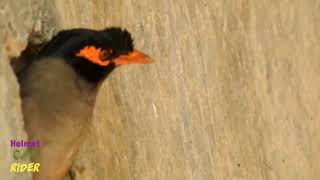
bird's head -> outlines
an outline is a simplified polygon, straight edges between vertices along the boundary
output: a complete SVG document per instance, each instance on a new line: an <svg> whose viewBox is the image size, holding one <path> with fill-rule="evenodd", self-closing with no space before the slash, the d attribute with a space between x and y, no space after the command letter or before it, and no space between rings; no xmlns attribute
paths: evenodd
<svg viewBox="0 0 320 180"><path fill-rule="evenodd" d="M103 80L113 69L122 65L131 64L147 64L152 62L149 56L138 50L134 48L133 40L130 33L126 30L123 30L119 28L108 28L101 31L96 31L92 37L81 46L78 50L74 51L74 59L73 64L76 69L79 73L81 75L88 80L93 82L97 82Z"/></svg>
<svg viewBox="0 0 320 180"><path fill-rule="evenodd" d="M66 60L81 77L93 83L98 83L105 79L110 72L117 67L128 64L148 64L152 62L151 58L149 56L134 48L133 40L129 32L120 28L113 28L115 27L102 30L75 29L63 31L53 38L43 50L42 54L48 56L60 56L65 57Z"/></svg>
<svg viewBox="0 0 320 180"><path fill-rule="evenodd" d="M138 50L134 49L133 40L130 33L126 30L123 30L119 28L109 28L102 31L97 32L97 36L93 39L92 43L89 42L76 53L75 56L83 59L91 63L101 66L106 67L112 65L116 67L121 65L130 64L147 64L152 62L148 55L145 54Z"/></svg>

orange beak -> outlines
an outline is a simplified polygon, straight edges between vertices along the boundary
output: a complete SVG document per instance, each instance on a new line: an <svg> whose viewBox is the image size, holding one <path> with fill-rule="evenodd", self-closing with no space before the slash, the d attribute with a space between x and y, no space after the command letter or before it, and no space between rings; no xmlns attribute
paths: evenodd
<svg viewBox="0 0 320 180"><path fill-rule="evenodd" d="M135 49L135 50L127 55L121 55L117 58L112 61L116 64L116 66L127 64L149 64L153 62L153 60L147 55L140 51Z"/></svg>
<svg viewBox="0 0 320 180"><path fill-rule="evenodd" d="M126 64L148 64L153 62L149 56L145 54L140 51L136 50L135 50L127 55L121 55L118 57L112 60L114 62L116 66L118 66ZM85 58L93 63L94 63L101 66L108 66L110 62L111 61L105 61L101 60L102 52L101 48L97 48L93 46L86 46L77 53L76 56Z"/></svg>

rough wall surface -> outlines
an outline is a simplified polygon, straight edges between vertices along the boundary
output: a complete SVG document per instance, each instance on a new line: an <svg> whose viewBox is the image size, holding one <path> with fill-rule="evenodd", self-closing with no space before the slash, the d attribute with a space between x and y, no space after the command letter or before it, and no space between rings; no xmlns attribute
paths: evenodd
<svg viewBox="0 0 320 180"><path fill-rule="evenodd" d="M21 110L19 106L20 104L20 99L18 95L18 86L15 78L6 58L3 54L3 52L0 52L1 57L0 66L0 95L1 99L0 104L0 125L1 129L0 146L1 146L0 151L0 170L1 174L4 179L29 179L25 175L21 176L11 173L10 172L10 166L14 161L12 156L12 152L10 146L10 139L26 139L27 135L23 129L23 124L21 114Z"/></svg>
<svg viewBox="0 0 320 180"><path fill-rule="evenodd" d="M31 21L32 18L30 1L13 2L5 1L0 1L0 53L0 126L0 169L1 179L22 179L20 180L30 179L30 176L15 174L10 172L10 166L14 161L12 154L12 150L10 147L10 139L26 139L27 135L23 129L23 125L20 105L19 90L17 82L9 63L8 57L12 57L17 56L24 47L28 36L28 31L32 25ZM19 7L22 4L25 8L15 14L10 11Z"/></svg>
<svg viewBox="0 0 320 180"><path fill-rule="evenodd" d="M252 179L319 179L320 155L320 134L317 130L320 126L319 104L320 100L320 80L319 17L320 3L316 1L206 1L139 1L123 0L104 5L101 1L95 1L99 14L91 13L104 24L118 24L128 28L135 36L137 47L149 53L156 61L155 65L123 67L114 72L104 85L97 107L91 136L83 147L81 160L75 166L84 178L86 173L93 179Z"/></svg>
<svg viewBox="0 0 320 180"><path fill-rule="evenodd" d="M1 179L9 180L14 179L20 180L31 179L30 174L22 173L14 173L10 172L10 165L14 162L21 162L19 161L14 161L13 154L13 150L16 148L10 148L10 140L27 140L27 135L23 128L23 124L21 110L21 103L19 95L19 86L15 76L11 68L9 59L19 56L20 52L24 49L27 44L29 35L32 31L36 34L33 40L38 40L43 41L52 34L54 20L52 18L54 13L50 12L50 2L42 1L21 0L13 1L0 0L0 82L0 147L0 171ZM50 18L48 12L52 13Z"/></svg>
<svg viewBox="0 0 320 180"><path fill-rule="evenodd" d="M170 1L94 0L88 1L64 0L54 0L52 5L58 29L78 27L99 28L110 25L120 25L128 29L134 34L136 47L146 52L156 60L155 64L148 66L131 66L119 68L109 77L101 90L95 112L90 134L83 144L71 172L74 179L198 179L210 180L216 179L318 179L320 175L320 133L318 129L320 125L319 105L320 101L320 13L320 2L313 0L308 1L248 0L233 1L229 0ZM12 108L12 93L4 93L4 84L16 89L5 76L11 78L12 73L1 70L8 67L4 62L0 62L0 97L6 101L1 101L0 115L6 114L7 110ZM1 117L1 123L8 124L11 113ZM42 9L50 5L41 4Z"/></svg>

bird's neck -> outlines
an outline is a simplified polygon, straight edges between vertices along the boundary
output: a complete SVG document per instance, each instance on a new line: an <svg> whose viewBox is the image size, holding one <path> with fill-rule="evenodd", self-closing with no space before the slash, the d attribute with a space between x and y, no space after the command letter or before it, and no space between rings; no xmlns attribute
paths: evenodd
<svg viewBox="0 0 320 180"><path fill-rule="evenodd" d="M63 59L52 58L48 58L35 62L29 69L22 81L24 89L22 89L22 96L26 95L26 96L30 95L42 97L48 97L48 103L54 105L54 106L70 104L75 103L78 101L85 101L91 104L94 104L98 89L98 85L87 81L79 76L70 65L65 63ZM27 91L23 90L26 89Z"/></svg>

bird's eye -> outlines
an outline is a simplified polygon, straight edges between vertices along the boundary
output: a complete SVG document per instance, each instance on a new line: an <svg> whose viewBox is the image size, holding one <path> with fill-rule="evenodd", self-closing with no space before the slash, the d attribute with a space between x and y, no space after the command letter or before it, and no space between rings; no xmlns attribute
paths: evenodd
<svg viewBox="0 0 320 180"><path fill-rule="evenodd" d="M100 59L103 60L108 60L112 54L114 52L110 49L105 49L101 51L100 55Z"/></svg>

